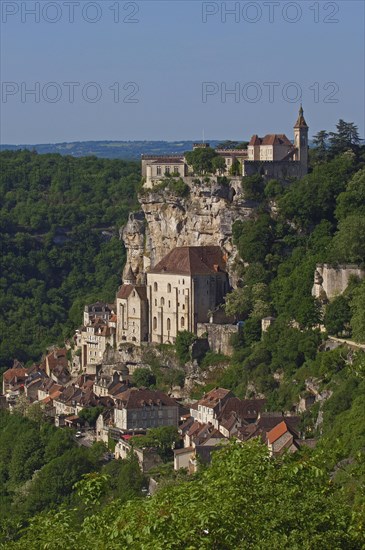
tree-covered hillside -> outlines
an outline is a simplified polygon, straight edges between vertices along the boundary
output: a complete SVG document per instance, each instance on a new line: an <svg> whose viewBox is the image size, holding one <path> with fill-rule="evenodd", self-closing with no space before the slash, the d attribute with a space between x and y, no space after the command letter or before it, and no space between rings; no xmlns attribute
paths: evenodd
<svg viewBox="0 0 365 550"><path fill-rule="evenodd" d="M363 527L364 502L351 505L346 492L330 481L330 472L323 455L304 451L278 460L270 460L267 449L258 441L252 441L243 445L233 442L214 453L211 466L202 469L194 478L167 485L151 498L132 498L127 502L117 499L103 506L103 497L111 480L108 474L86 479L83 484L84 505L78 508L64 506L55 511L37 516L32 522L24 537L17 541L3 545L3 549L56 550L62 545L69 550L118 549L133 548L137 550L237 550L303 550L326 550L330 548L360 550L365 542Z"/></svg>
<svg viewBox="0 0 365 550"><path fill-rule="evenodd" d="M140 180L140 167L137 163L115 160L104 160L94 157L78 159L56 155L39 155L25 151L0 153L0 240L1 244L0 273L0 367L10 366L15 357L22 361L37 360L48 345L64 339L80 322L84 303L98 299L112 300L119 282L125 255L117 232L136 205L136 190Z"/></svg>

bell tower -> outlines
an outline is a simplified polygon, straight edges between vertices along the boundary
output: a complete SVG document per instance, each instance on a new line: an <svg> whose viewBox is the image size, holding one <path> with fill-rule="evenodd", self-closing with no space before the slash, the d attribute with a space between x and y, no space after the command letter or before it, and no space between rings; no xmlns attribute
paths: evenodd
<svg viewBox="0 0 365 550"><path fill-rule="evenodd" d="M302 105L300 105L299 113L298 118L294 127L294 145L296 149L295 160L299 162L301 166L300 175L303 176L308 173L308 126L304 118Z"/></svg>

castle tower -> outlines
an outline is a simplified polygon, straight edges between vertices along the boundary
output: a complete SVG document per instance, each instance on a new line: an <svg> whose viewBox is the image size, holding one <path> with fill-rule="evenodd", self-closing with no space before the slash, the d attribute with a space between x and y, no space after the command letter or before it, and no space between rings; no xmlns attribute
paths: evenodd
<svg viewBox="0 0 365 550"><path fill-rule="evenodd" d="M298 118L294 127L294 146L296 147L297 151L295 156L295 160L300 162L301 166L301 177L308 173L308 126L304 118L302 104L299 110Z"/></svg>

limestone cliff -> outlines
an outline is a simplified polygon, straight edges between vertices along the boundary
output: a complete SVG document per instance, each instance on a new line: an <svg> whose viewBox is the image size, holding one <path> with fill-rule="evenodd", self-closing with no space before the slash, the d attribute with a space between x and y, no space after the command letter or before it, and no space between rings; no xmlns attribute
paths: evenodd
<svg viewBox="0 0 365 550"><path fill-rule="evenodd" d="M327 264L317 264L314 276L314 284L312 288L312 295L324 303L342 294L346 289L352 277L360 279L365 279L365 270L360 266L351 264L334 266Z"/></svg>
<svg viewBox="0 0 365 550"><path fill-rule="evenodd" d="M232 242L232 225L236 219L247 219L253 216L255 204L244 199L240 178L232 178L229 185L220 184L214 179L208 182L184 178L190 189L188 196L184 197L165 189L157 189L145 190L138 196L142 211L130 215L128 223L121 231L121 235L127 250L127 259L135 273L141 274L147 271L158 262L172 249L177 246L194 246L219 245L228 256L228 269L233 280L234 272L233 266L237 252Z"/></svg>

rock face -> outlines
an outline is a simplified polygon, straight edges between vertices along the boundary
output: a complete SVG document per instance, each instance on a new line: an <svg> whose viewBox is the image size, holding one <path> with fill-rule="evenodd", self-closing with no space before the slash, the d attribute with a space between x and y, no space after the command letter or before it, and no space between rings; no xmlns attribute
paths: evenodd
<svg viewBox="0 0 365 550"><path fill-rule="evenodd" d="M178 246L196 246L219 245L227 255L229 273L233 276L233 265L236 255L236 251L232 241L232 225L236 219L247 219L253 216L255 204L245 199L241 188L241 178L232 178L229 185L219 184L214 177L209 183L185 178L185 182L190 186L190 194L185 198L164 189L156 190L145 190L139 196L142 212L131 214L128 222L121 232L127 251L127 259L136 273L143 273L147 271L164 257L169 251Z"/></svg>
<svg viewBox="0 0 365 550"><path fill-rule="evenodd" d="M145 247L145 227L146 223L143 212L138 212L129 214L129 218L125 227L121 229L120 234L121 239L122 239L127 250L127 260L125 268L125 271L131 266L134 273L137 277L143 272L143 258ZM124 272L123 279L124 281L125 275Z"/></svg>
<svg viewBox="0 0 365 550"><path fill-rule="evenodd" d="M229 356L233 355L233 348L231 341L232 336L238 334L239 327L235 324L227 324L199 323L197 329L197 334L199 338L206 334L210 349L214 352Z"/></svg>
<svg viewBox="0 0 365 550"><path fill-rule="evenodd" d="M365 270L356 265L342 265L334 266L326 264L317 264L314 276L314 284L312 290L312 295L316 298L324 302L326 302L342 294L346 289L349 283L350 277L354 276L360 279L365 278Z"/></svg>

